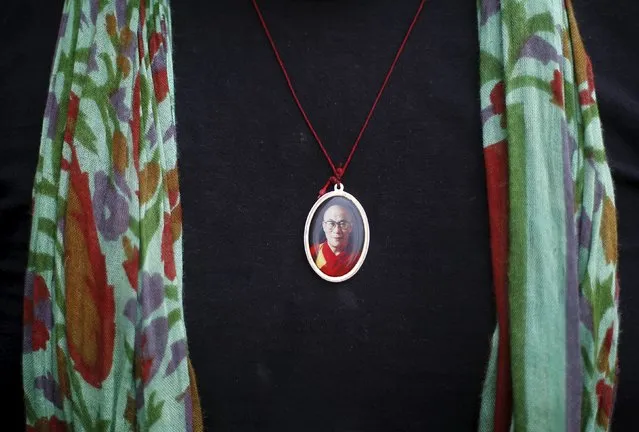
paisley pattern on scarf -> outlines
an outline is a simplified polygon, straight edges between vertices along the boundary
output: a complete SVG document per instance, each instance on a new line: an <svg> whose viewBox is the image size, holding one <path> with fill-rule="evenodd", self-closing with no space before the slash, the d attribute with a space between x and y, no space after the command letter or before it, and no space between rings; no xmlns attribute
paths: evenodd
<svg viewBox="0 0 639 432"><path fill-rule="evenodd" d="M592 66L584 48L570 1L556 0L478 0L480 50L480 99L489 207L494 285L497 308L497 325L484 387L479 430L484 431L578 431L603 431L610 427L617 373L617 348L619 331L616 216L612 178L605 154L595 92Z"/></svg>
<svg viewBox="0 0 639 432"><path fill-rule="evenodd" d="M28 430L196 430L203 430L195 379L189 360L182 306L182 221L178 182L172 71L170 14L167 0L126 1L68 0L64 6L45 113L38 166L33 193L33 221L24 305L24 335L23 376Z"/></svg>

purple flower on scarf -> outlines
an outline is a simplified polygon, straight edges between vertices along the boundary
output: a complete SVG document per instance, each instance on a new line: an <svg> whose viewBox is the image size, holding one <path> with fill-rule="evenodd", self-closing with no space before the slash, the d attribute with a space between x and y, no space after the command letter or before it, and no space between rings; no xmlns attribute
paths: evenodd
<svg viewBox="0 0 639 432"><path fill-rule="evenodd" d="M166 144L167 141L175 136L176 129L175 124L172 123L169 127L164 134L163 138L163 142L165 142Z"/></svg>
<svg viewBox="0 0 639 432"><path fill-rule="evenodd" d="M193 404L191 394L191 386L189 385L186 389L183 397L184 399L185 416L186 430L191 432L193 429Z"/></svg>
<svg viewBox="0 0 639 432"><path fill-rule="evenodd" d="M60 233L64 233L65 231L65 219L63 215L58 221L57 224L57 228Z"/></svg>
<svg viewBox="0 0 639 432"><path fill-rule="evenodd" d="M35 304L34 314L34 318L42 322L49 331L53 325L52 309L52 305L50 299L46 299Z"/></svg>
<svg viewBox="0 0 639 432"><path fill-rule="evenodd" d="M95 173L94 179L95 189L93 197L93 208L96 219L96 224L101 234L108 240L115 240L128 229L129 221L128 201L118 193L113 184L101 170Z"/></svg>
<svg viewBox="0 0 639 432"><path fill-rule="evenodd" d="M141 378L145 386L150 382L157 372L163 359L166 349L168 334L168 321L166 317L159 317L152 321L143 331L141 337Z"/></svg>
<svg viewBox="0 0 639 432"><path fill-rule="evenodd" d="M90 0L90 10L91 22L94 26L95 25L97 18L98 11L99 7L99 0Z"/></svg>
<svg viewBox="0 0 639 432"><path fill-rule="evenodd" d="M499 11L500 7L500 0L483 0L481 3L481 18L480 22L483 26L489 18Z"/></svg>
<svg viewBox="0 0 639 432"><path fill-rule="evenodd" d="M131 111L125 102L125 89L121 87L113 93L109 98L112 105L116 112L118 119L123 122L128 122L131 117Z"/></svg>
<svg viewBox="0 0 639 432"><path fill-rule="evenodd" d="M127 302L124 309L124 315L130 322L134 324L136 323L137 309L137 302L135 298L130 298Z"/></svg>
<svg viewBox="0 0 639 432"><path fill-rule="evenodd" d="M480 117L481 119L482 125L486 123L491 117L495 115L493 111L493 106L491 105L487 107L482 109L480 113Z"/></svg>
<svg viewBox="0 0 639 432"><path fill-rule="evenodd" d="M115 10L118 27L121 31L122 28L126 23L127 16L126 11L126 0L116 0L116 5Z"/></svg>
<svg viewBox="0 0 639 432"><path fill-rule="evenodd" d="M23 341L23 352L27 353L32 351L32 324L33 318L29 319L27 312L33 309L32 300L33 302L33 290L35 274L31 271L27 271L25 276L24 299L24 318Z"/></svg>
<svg viewBox="0 0 639 432"><path fill-rule="evenodd" d="M163 44L158 47L158 49L156 53L152 60L151 67L152 72L160 72L166 70L166 53L165 48Z"/></svg>
<svg viewBox="0 0 639 432"><path fill-rule="evenodd" d="M157 141L157 132L155 123L152 119L149 129L145 135L146 139L151 143L150 148L153 149Z"/></svg>
<svg viewBox="0 0 639 432"><path fill-rule="evenodd" d="M129 186L126 182L126 180L125 176L116 170L113 175L113 179L115 183L116 186L130 199L132 195L131 190Z"/></svg>
<svg viewBox="0 0 639 432"><path fill-rule="evenodd" d="M171 346L172 357L166 369L165 376L169 375L175 371L181 362L181 361L185 359L187 354L187 345L185 340L181 339L173 343Z"/></svg>
<svg viewBox="0 0 639 432"><path fill-rule="evenodd" d="M58 384L55 380L49 371L46 376L42 375L35 378L35 388L43 390L43 393L46 399L53 403L58 409L63 409L63 400L61 391Z"/></svg>
<svg viewBox="0 0 639 432"><path fill-rule="evenodd" d="M89 54L87 64L87 72L91 72L96 71L98 70L97 57L97 46L94 42L89 49Z"/></svg>
<svg viewBox="0 0 639 432"><path fill-rule="evenodd" d="M529 57L537 59L547 65L551 61L559 63L560 59L555 48L545 40L539 36L533 34L525 43L520 52L520 57Z"/></svg>
<svg viewBox="0 0 639 432"><path fill-rule="evenodd" d="M594 205L593 214L599 211L603 202L604 188L602 183L597 176L595 181L594 200ZM590 169L594 171L595 170L594 163L592 160L587 161L590 165Z"/></svg>
<svg viewBox="0 0 639 432"><path fill-rule="evenodd" d="M48 123L47 136L50 139L54 139L55 137L56 126L59 106L56 96L53 92L50 92L47 99L44 116L48 119Z"/></svg>
<svg viewBox="0 0 639 432"><path fill-rule="evenodd" d="M146 272L143 272L142 277L142 285L140 293L142 308L142 313L143 319L147 318L162 304L164 297L164 288L163 277L158 273L150 274Z"/></svg>
<svg viewBox="0 0 639 432"><path fill-rule="evenodd" d="M593 310L592 306L586 297L582 293L579 296L579 304L580 320L583 325L588 329L590 333L593 333Z"/></svg>
<svg viewBox="0 0 639 432"><path fill-rule="evenodd" d="M578 221L579 225L579 243L581 247L588 249L590 248L592 237L592 222L590 218L584 210L582 210Z"/></svg>
<svg viewBox="0 0 639 432"><path fill-rule="evenodd" d="M32 300L33 298L34 285L35 275L33 271L27 271L25 276L24 297L29 299Z"/></svg>
<svg viewBox="0 0 639 432"><path fill-rule="evenodd" d="M62 39L66 31L68 20L68 14L63 14L61 18L60 26L59 28L58 39Z"/></svg>

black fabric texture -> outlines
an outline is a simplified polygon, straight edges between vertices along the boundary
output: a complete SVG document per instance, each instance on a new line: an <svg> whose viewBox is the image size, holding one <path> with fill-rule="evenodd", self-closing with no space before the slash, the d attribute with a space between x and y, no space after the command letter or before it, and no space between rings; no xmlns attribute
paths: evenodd
<svg viewBox="0 0 639 432"><path fill-rule="evenodd" d="M346 282L334 285L319 278L306 261L302 240L305 218L331 171L294 103L250 1L173 1L174 64L180 177L184 220L184 303L191 358L196 371L207 431L351 431L476 430L481 392L495 318L490 258L487 204L478 97L478 39L475 2L429 0L345 176L344 185L365 207L371 227L370 251L360 272ZM419 2L271 0L260 5L305 108L335 162L344 162ZM23 276L28 254L30 197L49 78L62 1L48 2L26 1L7 5L0 28L5 44L0 61L0 119L4 154L0 161L0 223L3 231L0 249L0 366L3 388L10 402L0 408L7 430L20 430L23 426L20 367ZM636 222L639 209L639 56L633 44L639 39L639 6L628 3L585 0L574 5L588 52L592 57L607 149L615 181L619 219L622 332L620 350L620 378L613 429L631 430L638 425L633 409L638 405L639 321L632 311L639 302L639 226Z"/></svg>

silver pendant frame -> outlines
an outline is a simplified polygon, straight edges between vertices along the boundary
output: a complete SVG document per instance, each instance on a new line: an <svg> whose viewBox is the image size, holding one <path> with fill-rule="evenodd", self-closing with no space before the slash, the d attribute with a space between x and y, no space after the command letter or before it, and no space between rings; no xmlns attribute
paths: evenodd
<svg viewBox="0 0 639 432"><path fill-rule="evenodd" d="M315 202L308 214L304 230L304 247L308 262L313 270L323 279L335 283L342 282L349 279L357 273L365 260L368 251L370 240L370 230L367 216L365 210L356 198L352 195L344 191L344 187L342 183L334 185L334 191L326 193ZM313 259L310 249L310 243L309 239L310 229L312 223L316 212L324 202L336 196L340 196L345 198L353 203L357 209L362 219L364 235L364 240L360 256L354 267L347 273L341 276L330 276L325 274L318 268Z"/></svg>

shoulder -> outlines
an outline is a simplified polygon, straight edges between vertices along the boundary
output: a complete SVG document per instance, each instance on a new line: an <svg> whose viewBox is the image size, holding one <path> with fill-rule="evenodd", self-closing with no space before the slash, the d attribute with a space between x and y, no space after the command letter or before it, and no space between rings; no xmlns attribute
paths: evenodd
<svg viewBox="0 0 639 432"><path fill-rule="evenodd" d="M314 244L310 246L310 251L313 256L316 256L322 249L325 244L325 242L318 244Z"/></svg>

